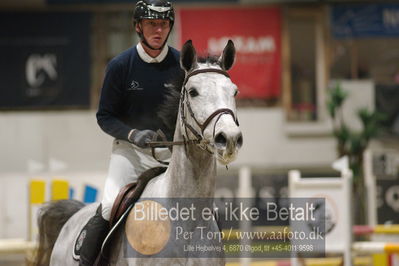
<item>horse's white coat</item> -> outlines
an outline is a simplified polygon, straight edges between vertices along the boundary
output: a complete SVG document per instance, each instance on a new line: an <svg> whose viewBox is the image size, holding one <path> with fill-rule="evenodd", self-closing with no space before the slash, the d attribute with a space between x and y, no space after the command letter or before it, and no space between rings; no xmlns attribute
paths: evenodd
<svg viewBox="0 0 399 266"><path fill-rule="evenodd" d="M239 148L237 140L241 133L232 116L228 114L223 114L216 123L217 117L214 118L204 131L203 137L209 141L208 149L215 154L211 154L195 145L189 145L186 152L184 146L174 146L170 165L165 173L151 180L142 194L142 198L213 198L215 189L216 159L223 164L227 164L234 160ZM197 120L202 124L216 109L229 108L236 114L234 95L237 88L229 78L217 73L202 73L191 77L185 86L188 91L194 87L199 95L192 98L188 92L185 99L190 101L192 109ZM78 263L72 260L72 242L81 227L81 222L88 219L94 212L95 208L90 206L83 209L74 215L66 224L62 230L53 250L51 261L51 265L77 265ZM125 258L124 249L119 244L113 248L112 265L198 265L224 265L224 258L178 258L174 259L144 258ZM183 134L186 138L195 139L190 131L186 137L179 111L174 138L175 142L183 139ZM227 139L227 146L214 145L214 130L216 135L222 131ZM190 115L185 104L185 113L187 122L199 132L201 131ZM199 64L195 63L195 68L219 67L214 65ZM115 242L122 242L122 229ZM213 222L213 231L217 232L217 223ZM191 244L195 244L194 238ZM210 245L214 241L209 241Z"/></svg>

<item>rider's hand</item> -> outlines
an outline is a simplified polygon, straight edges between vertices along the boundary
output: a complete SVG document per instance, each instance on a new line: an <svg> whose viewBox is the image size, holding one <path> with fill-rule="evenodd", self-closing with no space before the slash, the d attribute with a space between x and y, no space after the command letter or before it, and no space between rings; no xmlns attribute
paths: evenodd
<svg viewBox="0 0 399 266"><path fill-rule="evenodd" d="M132 143L141 148L147 148L148 146L148 142L152 141L157 135L157 133L151 130L140 130L134 129L132 133L129 135L128 140Z"/></svg>

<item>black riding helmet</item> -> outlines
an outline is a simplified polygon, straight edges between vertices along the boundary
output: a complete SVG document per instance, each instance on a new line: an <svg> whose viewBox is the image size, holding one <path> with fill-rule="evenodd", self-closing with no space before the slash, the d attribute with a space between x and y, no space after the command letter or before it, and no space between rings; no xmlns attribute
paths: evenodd
<svg viewBox="0 0 399 266"><path fill-rule="evenodd" d="M170 31L171 31L173 27L174 21L175 16L173 6L169 1L165 0L139 0L136 4L133 16L134 27L143 19L168 19L170 22ZM148 44L143 35L141 31L137 32L140 38L144 43L145 45L154 50L161 50L166 43L170 33L168 35L163 45L159 49L155 49Z"/></svg>

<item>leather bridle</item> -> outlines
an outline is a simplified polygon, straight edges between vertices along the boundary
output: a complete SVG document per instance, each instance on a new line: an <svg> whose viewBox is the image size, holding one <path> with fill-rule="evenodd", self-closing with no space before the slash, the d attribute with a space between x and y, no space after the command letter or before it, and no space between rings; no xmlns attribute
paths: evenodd
<svg viewBox="0 0 399 266"><path fill-rule="evenodd" d="M183 87L181 92L180 107L180 117L184 127L186 137L188 138L188 129L195 137L195 139L186 139L183 134L183 141L154 141L147 143L152 149L152 153L154 158L159 161L155 156L154 148L159 147L170 147L176 145L189 145L196 144L203 149L211 153L208 149L209 141L205 140L203 134L205 130L211 121L216 117L216 121L213 130L213 138L215 135L215 131L216 125L218 121L222 115L227 114L231 115L237 126L239 126L238 120L236 116L232 110L228 108L222 108L215 111L201 124L195 116L194 112L192 110L190 102L187 96L188 90L187 92L186 84L191 77L198 74L211 72L221 74L229 78L230 78L229 74L225 71L220 69L212 68L208 68L204 69L200 69L194 70L188 73L185 78L183 83ZM200 133L191 125L187 121L185 112L184 103L185 103L190 116L195 122L200 129ZM162 136L163 134L159 134Z"/></svg>

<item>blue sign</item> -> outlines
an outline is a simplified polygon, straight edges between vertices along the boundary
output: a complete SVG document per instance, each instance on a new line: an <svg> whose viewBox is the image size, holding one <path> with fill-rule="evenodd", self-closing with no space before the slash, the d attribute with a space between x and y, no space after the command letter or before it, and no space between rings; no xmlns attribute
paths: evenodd
<svg viewBox="0 0 399 266"><path fill-rule="evenodd" d="M84 189L84 197L83 202L87 204L96 202L97 196L97 194L98 190L96 188L89 185L86 185Z"/></svg>
<svg viewBox="0 0 399 266"><path fill-rule="evenodd" d="M354 38L379 37L399 37L399 4L353 4L349 5L345 4L338 4L332 6L331 15L332 34L335 39Z"/></svg>

